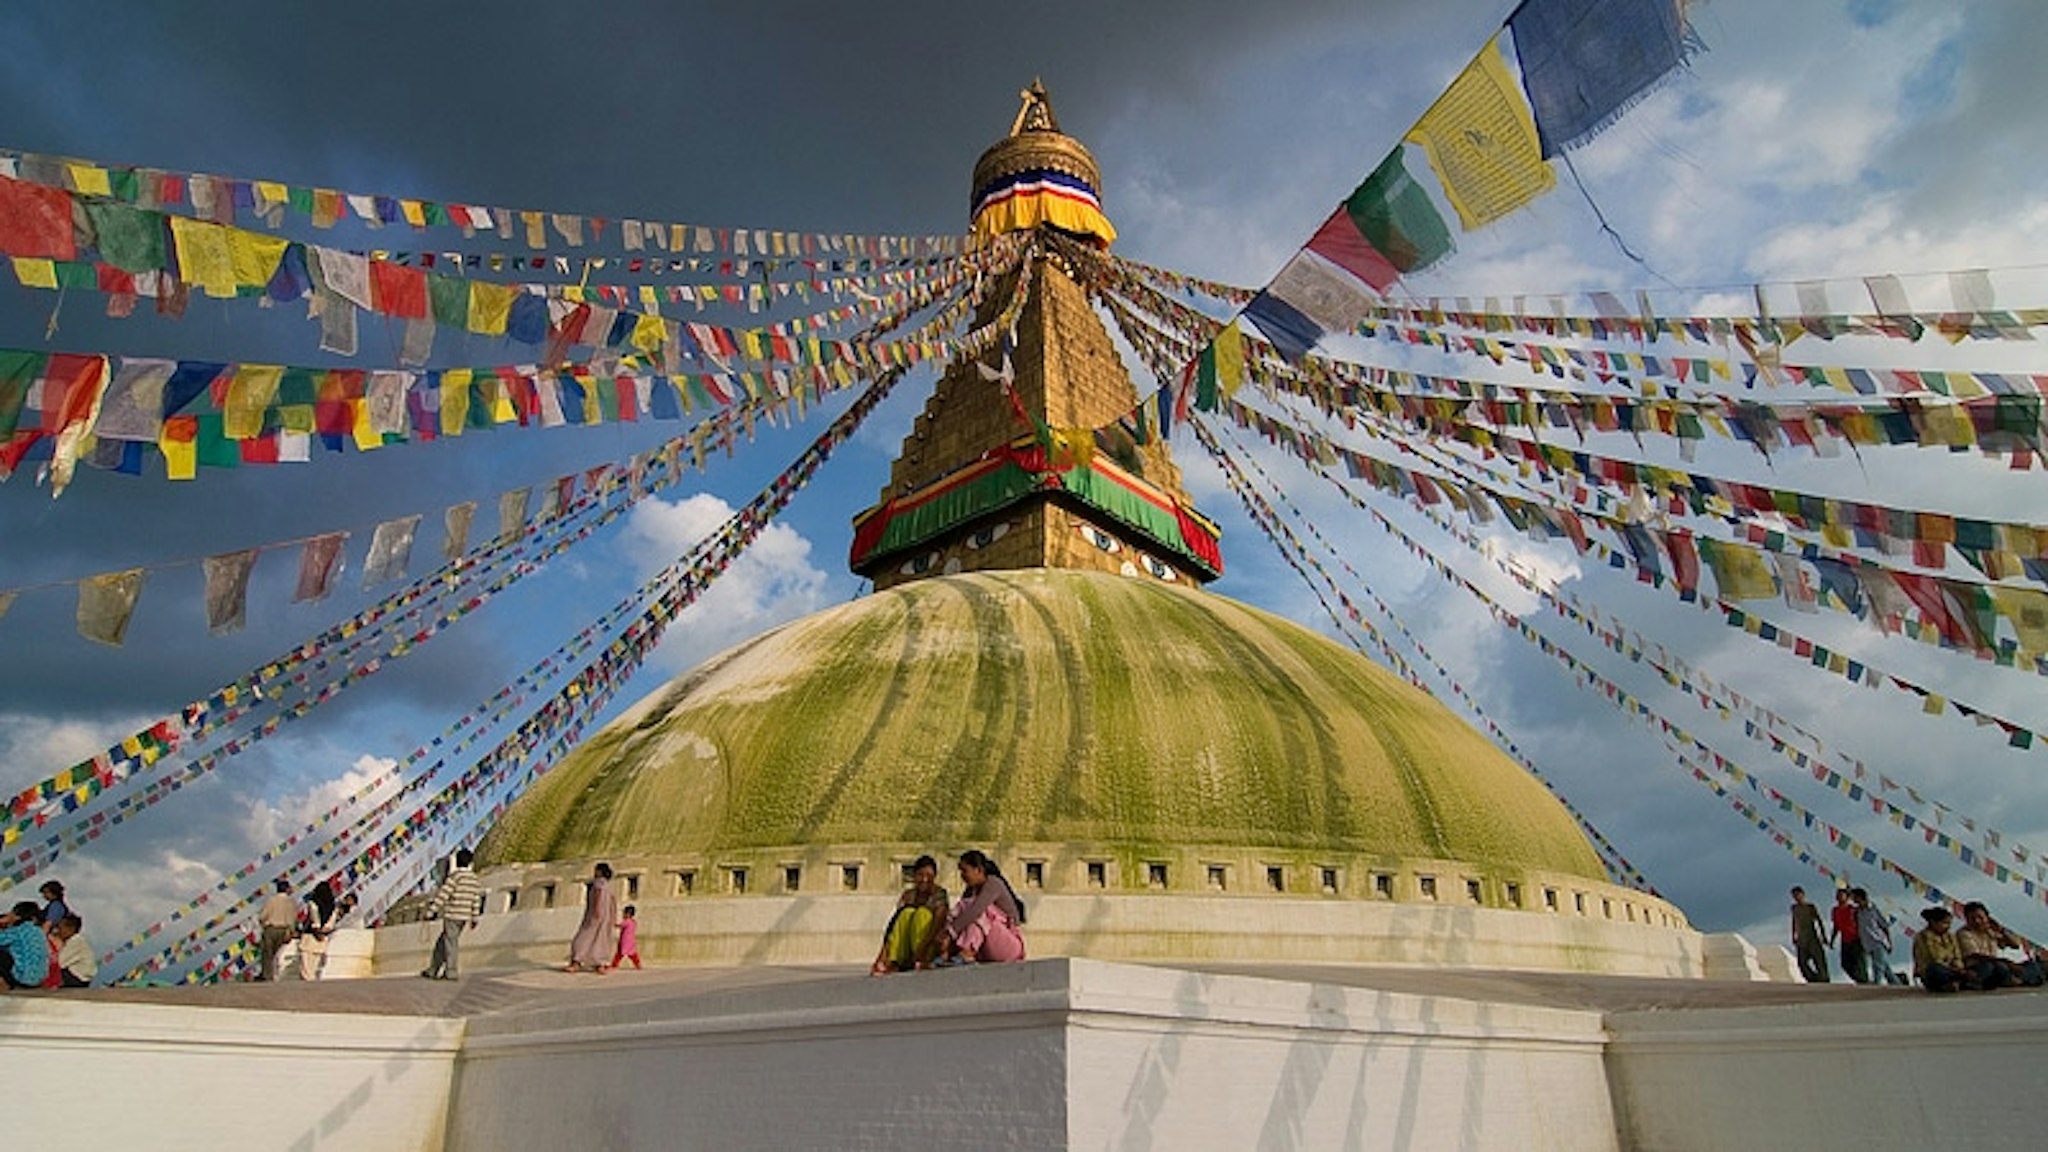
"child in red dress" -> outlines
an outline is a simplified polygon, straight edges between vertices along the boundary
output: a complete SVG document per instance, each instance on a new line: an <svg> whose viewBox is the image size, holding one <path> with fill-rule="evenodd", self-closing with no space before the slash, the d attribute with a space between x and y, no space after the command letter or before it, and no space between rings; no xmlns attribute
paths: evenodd
<svg viewBox="0 0 2048 1152"><path fill-rule="evenodd" d="M628 904L624 907L619 925L618 942L610 967L614 969L618 968L623 960L630 959L636 970L643 968L637 944L636 906Z"/></svg>

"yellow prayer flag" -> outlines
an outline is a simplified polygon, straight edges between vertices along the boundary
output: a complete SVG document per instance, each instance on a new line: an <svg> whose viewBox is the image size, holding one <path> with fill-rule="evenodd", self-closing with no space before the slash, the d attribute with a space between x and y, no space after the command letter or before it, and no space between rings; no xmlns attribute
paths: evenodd
<svg viewBox="0 0 2048 1152"><path fill-rule="evenodd" d="M248 440L261 435L266 410L276 395L284 369L281 365L242 364L236 367L231 378L223 411L223 434L230 440Z"/></svg>
<svg viewBox="0 0 2048 1152"><path fill-rule="evenodd" d="M634 347L651 354L658 352L666 341L666 328L660 316L648 314L640 314L637 319L630 336L630 343Z"/></svg>
<svg viewBox="0 0 2048 1152"><path fill-rule="evenodd" d="M354 442L358 451L370 451L383 446L383 436L373 427L367 400L362 398L351 398L347 401L351 411L351 429Z"/></svg>
<svg viewBox="0 0 2048 1152"><path fill-rule="evenodd" d="M74 163L66 165L75 190L81 194L108 197L113 196L109 172L105 169L89 164Z"/></svg>
<svg viewBox="0 0 2048 1152"><path fill-rule="evenodd" d="M1234 319L1217 334L1213 344L1218 387L1226 397L1232 395L1244 384L1245 374L1242 332L1238 321Z"/></svg>
<svg viewBox="0 0 2048 1152"><path fill-rule="evenodd" d="M167 422L165 433L159 436L158 446L165 458L167 478L171 480L192 480L196 477L197 465L197 448L195 440L174 438L169 433L169 426ZM134 751L139 752L139 746Z"/></svg>
<svg viewBox="0 0 2048 1152"><path fill-rule="evenodd" d="M1700 554L1714 573L1718 596L1729 600L1768 599L1777 597L1777 586L1771 568L1759 552L1742 545L1703 538L1698 541Z"/></svg>
<svg viewBox="0 0 2048 1152"><path fill-rule="evenodd" d="M423 202L417 200L401 199L399 203L403 218L410 224L418 229L426 226L426 221Z"/></svg>
<svg viewBox="0 0 2048 1152"><path fill-rule="evenodd" d="M1989 589L1998 613L2010 621L2014 628L2020 647L2027 652L2038 654L2048 652L2048 594L2030 589L1993 585Z"/></svg>
<svg viewBox="0 0 2048 1152"><path fill-rule="evenodd" d="M197 285L208 296L227 298L236 295L237 280L226 229L220 225L172 214L169 218L181 274L186 282Z"/></svg>
<svg viewBox="0 0 2048 1152"><path fill-rule="evenodd" d="M1555 186L1555 174L1543 158L1530 103L1508 68L1497 34L1411 129L1406 138L1422 146L1466 232L1474 230L1513 211Z"/></svg>
<svg viewBox="0 0 2048 1152"><path fill-rule="evenodd" d="M289 242L285 238L271 236L239 229L225 229L233 275L238 286L267 286L274 275Z"/></svg>
<svg viewBox="0 0 2048 1152"><path fill-rule="evenodd" d="M468 326L470 331L490 335L503 335L506 330L510 308L517 290L513 287L472 280L470 287Z"/></svg>
<svg viewBox="0 0 2048 1152"><path fill-rule="evenodd" d="M445 436L461 436L470 406L470 385L473 375L473 369L459 368L444 371L441 376L439 417L441 434Z"/></svg>
<svg viewBox="0 0 2048 1152"><path fill-rule="evenodd" d="M753 329L743 329L739 332L742 351L747 360L755 362L763 361L767 358L758 331Z"/></svg>
<svg viewBox="0 0 2048 1152"><path fill-rule="evenodd" d="M254 181L253 185L255 192L261 201L267 204L279 204L286 203L290 197L288 186L280 182L266 181Z"/></svg>
<svg viewBox="0 0 2048 1152"><path fill-rule="evenodd" d="M13 257L12 261L13 269L19 283L25 287L56 289L58 284L53 260L45 258L33 258Z"/></svg>
<svg viewBox="0 0 2048 1152"><path fill-rule="evenodd" d="M476 387L484 400L493 424L506 424L517 421L517 410L509 389L504 380L494 375L476 381Z"/></svg>

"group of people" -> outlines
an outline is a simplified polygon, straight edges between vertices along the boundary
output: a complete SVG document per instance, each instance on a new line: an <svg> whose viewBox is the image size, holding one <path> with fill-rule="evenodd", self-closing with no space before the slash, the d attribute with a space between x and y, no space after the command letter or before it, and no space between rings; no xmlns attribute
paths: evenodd
<svg viewBox="0 0 2048 1152"><path fill-rule="evenodd" d="M97 976L97 958L91 943L83 934L83 919L69 908L62 882L50 879L39 888L44 904L22 900L0 914L0 980L8 991L21 989L89 987Z"/></svg>
<svg viewBox="0 0 2048 1152"><path fill-rule="evenodd" d="M957 865L962 887L959 904L950 903L946 889L937 883L938 865L932 856L922 856L911 865L911 879L883 933L882 946L870 970L877 975L958 964L1017 962L1026 958L1022 929L1026 908L995 862L979 850L968 850L959 857Z"/></svg>
<svg viewBox="0 0 2048 1152"><path fill-rule="evenodd" d="M569 958L564 970L571 973L584 972L602 975L629 960L637 970L642 966L637 940L637 907L628 903L621 909L611 885L613 871L607 862L598 862L586 887L584 912L577 931L572 939Z"/></svg>
<svg viewBox="0 0 2048 1152"><path fill-rule="evenodd" d="M2040 957L2026 954L2023 942L1991 917L1985 904L1973 901L1964 905L1964 927L1952 929L1953 917L1946 907L1929 907L1921 913L1924 925L1913 943L1913 971L1928 991L1939 993L1961 990L1991 990L2008 987L2041 987L2045 979ZM2021 951L2023 959L2004 954L2009 951Z"/></svg>
<svg viewBox="0 0 2048 1152"><path fill-rule="evenodd" d="M1952 931L1953 917L1949 909L1937 906L1922 910L1923 928L1915 935L1911 951L1913 976L1930 992L2042 986L2045 978L2040 958L2028 953L2026 943L1999 924L1980 901L1964 905L1964 927ZM1791 888L1791 930L1800 975L1810 983L1826 983L1831 979L1826 948L1838 946L1842 971L1856 983L1906 985L1910 980L1891 966L1893 940L1886 916L1872 905L1864 888L1838 888L1835 903L1826 922L1801 887Z"/></svg>
<svg viewBox="0 0 2048 1152"><path fill-rule="evenodd" d="M1792 937L1800 974L1809 983L1825 983L1831 980L1826 948L1838 946L1842 971L1856 983L1904 985L1907 979L1892 968L1893 941L1887 917L1871 903L1865 888L1837 888L1835 904L1824 923L1819 908L1808 901L1803 887L1791 888Z"/></svg>
<svg viewBox="0 0 2048 1152"><path fill-rule="evenodd" d="M296 940L298 948L296 969L300 980L318 980L324 968L330 939L357 904L355 894L343 892L340 877L316 882L301 901L292 898L290 884L284 877L275 880L273 893L258 910L259 972L253 979L272 982L279 977L280 958L286 946Z"/></svg>

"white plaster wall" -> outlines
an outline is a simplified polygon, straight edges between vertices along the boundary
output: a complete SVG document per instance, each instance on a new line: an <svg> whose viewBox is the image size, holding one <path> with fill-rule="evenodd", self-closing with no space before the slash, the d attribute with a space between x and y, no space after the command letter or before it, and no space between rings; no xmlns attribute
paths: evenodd
<svg viewBox="0 0 2048 1152"><path fill-rule="evenodd" d="M211 1152L379 1152L440 1149L455 1058L464 1028L461 1021L360 1015L323 1015L16 996L0 998L0 1081L26 1117L63 1118L48 1124L31 1119L21 1146Z"/></svg>
<svg viewBox="0 0 2048 1152"><path fill-rule="evenodd" d="M1075 1013L1069 1033L1070 1148L1119 1150L1412 1148L1601 1150L1618 1147L1602 1061L1605 1040L1598 1014L1238 978L1076 964Z"/></svg>
<svg viewBox="0 0 2048 1152"><path fill-rule="evenodd" d="M1759 1149L1904 1149L2036 1150L2048 1146L2048 1107L2042 1100L2044 1069L2048 1069L2048 992L2026 991L1940 996L1902 987L1891 997L1840 1003L1812 1002L1781 1007L1612 1014L1608 1068L1618 1118L1627 1146L1680 1152Z"/></svg>
<svg viewBox="0 0 2048 1152"><path fill-rule="evenodd" d="M701 1000L558 1012L514 1021L477 1021L458 1069L450 1132L450 1152L559 1152L564 1149L762 1150L1047 1149L1064 1147L1066 1126L1063 994L1058 969L1030 965L931 973L915 977L753 989Z"/></svg>
<svg viewBox="0 0 2048 1152"><path fill-rule="evenodd" d="M1027 947L1033 957L1069 956L1102 959L1386 964L1583 972L1695 978L1705 974L1701 935L1693 930L1550 912L1350 899L1129 894L1088 896L1028 894ZM895 895L703 896L638 900L641 950L648 963L716 965L867 963L874 959ZM580 906L487 915L463 939L464 968L561 964L580 917ZM382 975L415 972L424 967L439 927L429 923L391 926L377 931L375 970Z"/></svg>
<svg viewBox="0 0 2048 1152"><path fill-rule="evenodd" d="M1617 1146L1602 1062L1604 1038L1597 1013L1509 1006L1083 961L1052 961L855 982L841 980L738 991L709 1000L562 1010L536 1018L476 1020L457 1074L450 1152L607 1148L718 1149L1205 1149L1411 1147L1610 1149Z"/></svg>

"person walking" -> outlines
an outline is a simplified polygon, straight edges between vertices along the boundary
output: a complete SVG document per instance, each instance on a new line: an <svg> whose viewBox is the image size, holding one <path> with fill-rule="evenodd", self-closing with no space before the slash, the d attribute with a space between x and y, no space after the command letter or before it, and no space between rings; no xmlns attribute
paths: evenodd
<svg viewBox="0 0 2048 1152"><path fill-rule="evenodd" d="M1886 917L1870 900L1866 890L1860 887L1851 889L1851 898L1856 908L1856 922L1858 937L1863 953L1865 983L1888 984L1899 982L1889 960L1894 945Z"/></svg>
<svg viewBox="0 0 2048 1152"><path fill-rule="evenodd" d="M608 885L614 873L607 862L597 862L586 890L584 916L572 942L570 956L565 971L603 973L617 948L618 936L619 908L616 897Z"/></svg>
<svg viewBox="0 0 2048 1152"><path fill-rule="evenodd" d="M1791 933L1799 969L1803 978L1810 983L1824 983L1830 980L1821 917L1817 908L1806 900L1805 889L1796 886L1791 889Z"/></svg>
<svg viewBox="0 0 2048 1152"><path fill-rule="evenodd" d="M297 903L291 898L289 881L280 877L275 881L273 893L259 909L258 918L260 959L258 981L274 981L278 974L278 957L287 943L293 938L297 922Z"/></svg>
<svg viewBox="0 0 2048 1152"><path fill-rule="evenodd" d="M1858 932L1857 911L1848 888L1842 887L1836 889L1836 901L1831 911L1832 938L1839 944L1840 963L1846 977L1857 983L1867 983L1864 967L1864 951Z"/></svg>
<svg viewBox="0 0 2048 1152"><path fill-rule="evenodd" d="M453 980L459 976L459 947L464 929L475 927L483 909L484 893L480 882L471 868L473 853L465 847L457 851L452 869L430 899L425 911L427 919L440 919L441 929L429 966L420 973L423 978Z"/></svg>

